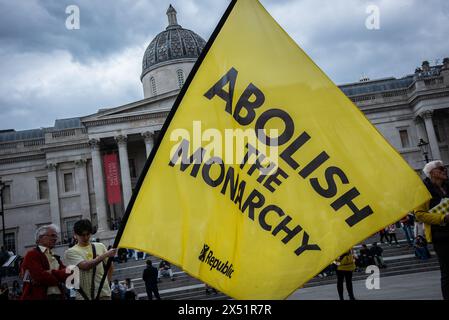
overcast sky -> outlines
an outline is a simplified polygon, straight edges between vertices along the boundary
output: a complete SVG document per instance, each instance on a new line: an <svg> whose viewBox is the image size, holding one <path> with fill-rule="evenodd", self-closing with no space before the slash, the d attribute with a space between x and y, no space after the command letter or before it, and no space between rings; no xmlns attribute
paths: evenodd
<svg viewBox="0 0 449 320"><path fill-rule="evenodd" d="M193 30L207 41L228 5L229 0L41 0L0 0L0 130L12 128L19 130L53 126L56 119L89 115L101 108L117 106L144 98L140 78L142 58L146 48L153 38L167 26L166 10L171 2L178 13L178 23L187 29ZM449 2L445 0L272 0L261 0L262 4L286 31L336 84L358 81L362 75L373 79L393 76L398 78L414 72L423 60L429 60L432 65L449 55ZM66 29L66 8L70 5L77 5L80 10L80 30L70 30ZM379 29L368 29L365 23L373 11L367 12L368 5L375 5L379 10Z"/></svg>

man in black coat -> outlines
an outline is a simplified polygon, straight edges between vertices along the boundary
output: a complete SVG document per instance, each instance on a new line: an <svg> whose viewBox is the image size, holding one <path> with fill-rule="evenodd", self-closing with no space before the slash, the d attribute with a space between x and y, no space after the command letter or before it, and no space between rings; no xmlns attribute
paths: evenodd
<svg viewBox="0 0 449 320"><path fill-rule="evenodd" d="M148 298L148 300L153 300L153 292L157 300L161 300L158 290L157 282L158 278L158 272L157 268L153 267L151 260L146 260L147 267L144 271L142 277L145 283L146 290Z"/></svg>
<svg viewBox="0 0 449 320"><path fill-rule="evenodd" d="M376 265L381 268L385 268L386 266L384 263L382 255L383 251L383 250L379 245L378 247L377 242L374 242L369 250L370 252L370 254L373 258Z"/></svg>
<svg viewBox="0 0 449 320"><path fill-rule="evenodd" d="M441 273L441 287L444 299L449 301L449 214L444 215L434 214L419 214L417 213L419 220L429 225L430 225L430 236L428 233L428 228L426 228L426 238L433 243L433 247L435 251L439 261ZM426 176L424 182L432 197L429 203L429 209L431 209L439 204L445 198L449 198L449 181L447 169L441 160L437 160L428 163L423 169L423 171Z"/></svg>

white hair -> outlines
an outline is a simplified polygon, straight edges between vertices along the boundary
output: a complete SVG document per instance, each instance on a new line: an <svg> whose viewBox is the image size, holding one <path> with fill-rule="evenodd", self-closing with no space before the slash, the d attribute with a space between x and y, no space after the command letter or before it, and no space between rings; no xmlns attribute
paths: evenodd
<svg viewBox="0 0 449 320"><path fill-rule="evenodd" d="M423 169L423 173L424 173L426 177L430 178L430 172L434 169L439 167L443 167L444 165L442 161L440 160L434 160L436 161L432 161L426 164Z"/></svg>
<svg viewBox="0 0 449 320"><path fill-rule="evenodd" d="M35 237L36 242L39 241L40 237L44 235L50 229L52 229L58 233L59 233L59 228L57 225L53 224L48 224L50 225L45 225L40 227L36 230Z"/></svg>

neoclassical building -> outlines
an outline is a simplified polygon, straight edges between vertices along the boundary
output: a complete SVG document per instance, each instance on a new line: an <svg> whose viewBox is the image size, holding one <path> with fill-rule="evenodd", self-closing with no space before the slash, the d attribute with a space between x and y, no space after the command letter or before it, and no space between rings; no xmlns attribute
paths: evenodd
<svg viewBox="0 0 449 320"><path fill-rule="evenodd" d="M183 83L205 45L205 41L194 32L183 28L177 22L176 12L171 5L167 13L169 23L166 29L157 35L147 48L143 57L141 79L143 87L144 99L129 104L101 110L85 117L56 120L54 126L49 128L18 131L12 130L0 130L0 177L5 185L3 189L6 246L22 256L26 249L34 245L34 232L41 225L52 223L60 225L62 241L59 250L65 249L64 241L70 238L74 222L82 217L91 219L98 230L97 235L104 243L110 243L115 236L117 225L123 215L146 159ZM449 161L449 59L445 58L443 64L431 66L425 62L411 74L399 79L389 78L374 80L364 79L358 82L341 85L341 89L362 111L413 168L418 171L425 165L425 159L418 145L420 138L429 143L428 158Z"/></svg>

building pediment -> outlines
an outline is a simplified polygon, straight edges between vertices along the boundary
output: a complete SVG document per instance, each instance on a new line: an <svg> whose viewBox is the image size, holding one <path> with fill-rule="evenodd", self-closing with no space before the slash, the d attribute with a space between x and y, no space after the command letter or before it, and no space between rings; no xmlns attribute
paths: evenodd
<svg viewBox="0 0 449 320"><path fill-rule="evenodd" d="M179 90L175 90L158 96L140 100L132 103L116 107L100 109L97 113L81 118L81 122L87 127L93 125L104 124L111 121L115 122L123 120L124 121L129 121L134 119L150 118L166 116L171 109L175 100Z"/></svg>

